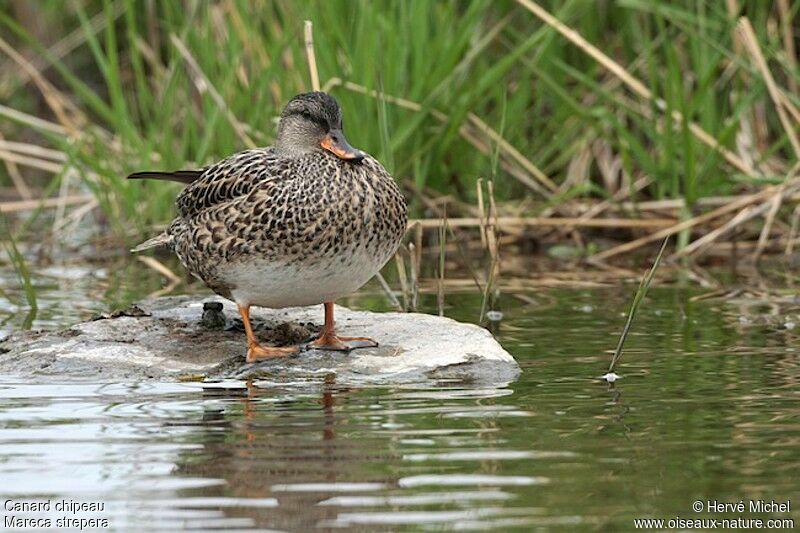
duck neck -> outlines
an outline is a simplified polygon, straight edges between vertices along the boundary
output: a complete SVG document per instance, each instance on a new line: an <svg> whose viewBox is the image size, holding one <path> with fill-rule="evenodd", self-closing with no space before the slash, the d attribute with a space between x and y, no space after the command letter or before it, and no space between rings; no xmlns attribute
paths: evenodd
<svg viewBox="0 0 800 533"><path fill-rule="evenodd" d="M317 151L322 150L316 137L320 136L314 127L308 127L304 122L282 120L279 124L276 140L274 144L275 150L284 157L299 157Z"/></svg>

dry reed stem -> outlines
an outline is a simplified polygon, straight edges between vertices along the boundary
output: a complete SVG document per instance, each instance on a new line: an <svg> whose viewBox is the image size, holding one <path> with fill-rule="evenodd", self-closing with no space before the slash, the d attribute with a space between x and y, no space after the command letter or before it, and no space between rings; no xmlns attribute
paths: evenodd
<svg viewBox="0 0 800 533"><path fill-rule="evenodd" d="M478 240L470 239L465 242L455 244L452 240L457 237L453 236L446 246L446 250L448 254L456 253L473 252L479 253L482 252L486 252L486 248L482 247ZM518 242L521 237L514 235L507 235L503 236L499 236L498 240L501 246L514 244ZM435 247L426 247L426 253L430 253ZM468 260L472 258L472 254L468 255L462 257ZM452 234L451 227L447 229L451 236ZM480 285L477 283L476 287Z"/></svg>
<svg viewBox="0 0 800 533"><path fill-rule="evenodd" d="M587 259L591 262L601 261L610 257L629 252L656 241L694 227L751 204L772 196L781 186L770 186L759 192L737 198L731 202L707 213L679 223L654 233L617 246L593 255Z"/></svg>
<svg viewBox="0 0 800 533"><path fill-rule="evenodd" d="M726 0L725 2L727 14L730 20L734 20L740 13L740 8L739 4L737 0ZM734 33L732 40L733 49L736 54L739 55L741 51L741 42L737 35Z"/></svg>
<svg viewBox="0 0 800 533"><path fill-rule="evenodd" d="M620 188L612 197L597 204L579 217L579 220L588 220L593 218L612 207L616 203L618 203L626 197L630 196L631 188ZM648 186L652 183L652 179L648 177L644 177L635 181L632 188L634 192L639 192Z"/></svg>
<svg viewBox="0 0 800 533"><path fill-rule="evenodd" d="M414 244L415 243L408 243L407 247L409 252L410 272L409 280L411 293L410 296L410 311L416 311L418 302L419 286L420 265L418 261L418 253Z"/></svg>
<svg viewBox="0 0 800 533"><path fill-rule="evenodd" d="M619 218L605 218L601 219L593 218L586 219L573 217L496 217L493 222L498 227L540 226L545 227L589 227L612 228L639 228L648 229L670 227L676 223L676 219L670 218L637 219ZM466 217L464 218L452 218L447 221L448 226L455 228L462 227L483 227L486 223L479 217ZM424 228L431 228L438 227L443 223L438 219L410 219L408 228L417 223Z"/></svg>
<svg viewBox="0 0 800 533"><path fill-rule="evenodd" d="M558 191L558 186L542 171L528 159L523 156L520 152L501 136L499 133L489 126L475 114L470 112L467 115L468 120L482 133L491 140L498 144L500 150L516 162L536 178L537 181L548 189L552 193Z"/></svg>
<svg viewBox="0 0 800 533"><path fill-rule="evenodd" d="M636 202L630 201L615 203L606 206L605 210L610 213L631 212L665 212L677 211L685 209L685 201L682 199L674 199L670 200L656 200ZM695 207L702 208L708 208L717 207L728 204L742 197L739 195L732 195L730 196L714 196L699 198L695 203ZM572 209L579 212L581 211L588 212L593 209L598 205L607 203L607 200L593 202L591 198L582 198L576 203L571 205ZM786 202L793 203L800 202L800 194L794 194L786 198ZM583 218L582 214L579 218Z"/></svg>
<svg viewBox="0 0 800 533"><path fill-rule="evenodd" d="M384 293L388 298L391 304L399 311L404 311L403 307L401 303L397 298L393 292L391 288L379 271L375 276L379 283Z"/></svg>
<svg viewBox="0 0 800 533"><path fill-rule="evenodd" d="M58 239L58 234L62 232L67 232L74 233L76 230L79 223L84 216L99 206L99 202L94 197L91 200L82 205L70 212L70 214L62 218L59 225L54 224L53 231L53 235L57 241Z"/></svg>
<svg viewBox="0 0 800 533"><path fill-rule="evenodd" d="M752 261L757 262L764 250L769 240L769 236L776 216L782 204L783 199L783 195L776 194L771 201L770 207L765 218L765 221L759 236L757 246L752 255Z"/></svg>
<svg viewBox="0 0 800 533"><path fill-rule="evenodd" d="M791 70L796 72L798 67L796 58L795 39L793 29L794 21L792 20L791 11L788 0L778 0L777 4L782 32L782 37L785 56ZM800 96L798 93L798 84L792 76L788 76L788 83L790 91L796 95Z"/></svg>
<svg viewBox="0 0 800 533"><path fill-rule="evenodd" d="M28 155L44 159L50 159L57 162L66 162L68 159L66 154L63 151L46 148L35 144L10 141L6 140L0 134L0 150L11 152L16 152L24 155Z"/></svg>
<svg viewBox="0 0 800 533"><path fill-rule="evenodd" d="M590 56L619 79L635 93L641 97L652 102L661 112L667 109L666 103L662 99L655 97L652 93L643 83L633 76L623 67L586 40L576 31L562 23L547 11L531 0L517 0L517 2L554 29ZM720 153L731 164L747 175L754 176L755 172L744 160L723 146L710 134L697 124L688 120L678 111L673 111L671 115L673 120L686 126L697 139Z"/></svg>
<svg viewBox="0 0 800 533"><path fill-rule="evenodd" d="M313 24L309 19L304 22L304 31L305 47L311 82L313 92L314 91L320 91L320 81L317 66L314 46L313 33Z"/></svg>
<svg viewBox="0 0 800 533"><path fill-rule="evenodd" d="M513 164L504 158L500 158L500 164L501 168L528 188L547 199L551 199L553 195L548 189L541 185L521 168ZM459 128L458 134L484 155L492 157L492 149L487 143L473 135L473 130L466 125ZM558 206L552 209L557 209Z"/></svg>
<svg viewBox="0 0 800 533"><path fill-rule="evenodd" d="M383 93L376 90L371 90L364 86L348 81L344 81L335 77L328 80L322 90L328 93L333 87L340 86L352 92L363 94L412 111L421 112L425 110L421 104L413 101ZM443 122L447 122L448 118L445 114L435 109L431 108L426 110L434 117Z"/></svg>
<svg viewBox="0 0 800 533"><path fill-rule="evenodd" d="M731 256L737 252L746 252L752 250L757 246L757 242L753 241L724 241L720 242L715 242L711 243L703 249L703 254L706 255L714 254ZM787 237L773 237L767 243L764 251L773 251L777 252L786 248L790 243L793 249L800 242L800 238L796 237L790 239Z"/></svg>
<svg viewBox="0 0 800 533"><path fill-rule="evenodd" d="M180 282L181 278L178 276L162 263L153 257L149 256L140 255L136 257L138 260L147 266L160 274L172 282Z"/></svg>
<svg viewBox="0 0 800 533"><path fill-rule="evenodd" d="M681 210L685 208L685 200L682 198L678 199L658 200L635 202L622 202L616 206L612 205L609 209L616 207L620 210L627 211L635 210L642 211L668 211ZM718 196L699 198L695 204L697 207L716 207L726 205L742 197L739 195L732 195L730 196ZM800 200L799 196L796 200Z"/></svg>
<svg viewBox="0 0 800 533"><path fill-rule="evenodd" d="M64 127L52 122L34 116L0 104L0 115L12 120L19 122L35 129L45 131L59 135L66 135L67 131Z"/></svg>
<svg viewBox="0 0 800 533"><path fill-rule="evenodd" d="M795 153L796 158L800 161L800 141L795 130L788 117L780 96L781 93L769 69L760 47L751 23L747 17L740 17L738 29L742 36L744 45L762 75L781 122Z"/></svg>
<svg viewBox="0 0 800 533"><path fill-rule="evenodd" d="M51 46L47 51L49 56L57 60L61 60L73 51L86 42L90 34L94 35L105 28L108 22L108 18L105 12L101 10L98 14L94 15L89 21L88 26L91 31L87 32L82 26L74 30ZM46 56L37 55L36 57L31 59L30 63L36 71L42 71L48 67L49 62ZM10 81L14 83L18 86L26 84L31 78L30 73L26 70L19 72L15 72L13 77ZM114 21L125 12L125 5L121 2L116 2L112 19Z"/></svg>
<svg viewBox="0 0 800 533"><path fill-rule="evenodd" d="M221 110L239 138L248 148L254 148L257 146L247 134L244 126L235 116L227 104L224 99L205 74L193 56L185 45L177 35L171 33L170 38L173 44L183 58L189 68L192 80L199 94L202 94L207 91L219 109Z"/></svg>
<svg viewBox="0 0 800 533"><path fill-rule="evenodd" d="M157 298L163 296L172 292L180 285L180 281L169 281L163 288L152 292L147 295L147 299L152 299Z"/></svg>
<svg viewBox="0 0 800 533"><path fill-rule="evenodd" d="M409 309L410 298L409 295L410 293L408 279L405 262L401 253L404 251L402 245L395 254L395 264L403 298L403 307L405 311Z"/></svg>
<svg viewBox="0 0 800 533"><path fill-rule="evenodd" d="M54 174L67 173L78 173L77 168L65 164L59 164L51 161L10 152L5 151L0 149L0 160L9 160L21 165L46 171ZM83 175L86 180L95 182L99 182L99 177L96 173L89 171L84 171Z"/></svg>
<svg viewBox="0 0 800 533"><path fill-rule="evenodd" d="M495 285L498 289L506 293L522 292L544 287L552 288L556 287L575 288L595 288L616 286L610 281L594 281L578 279L537 278L529 279L515 279L501 280ZM443 281L438 279L425 279L420 281L420 293L425 294L439 294L444 288L449 295L458 292L466 292L474 294L475 290L474 281L469 278L457 279L450 278Z"/></svg>
<svg viewBox="0 0 800 533"><path fill-rule="evenodd" d="M724 234L745 222L766 212L769 208L776 196L782 198L790 194L800 191L800 180L795 180L794 175L800 167L800 162L790 172L789 176L784 184L770 189L766 200L756 207L749 205L745 207L730 220L724 224L708 233L697 239L681 250L672 255L673 258L679 257L694 253L700 250Z"/></svg>
<svg viewBox="0 0 800 533"><path fill-rule="evenodd" d="M475 284L478 289L482 290L480 283L474 269L471 264L462 247L462 242L468 242L462 235L457 233L457 228L453 228L448 223L446 229L453 237L453 242L455 243L458 254L464 268L472 275L475 280ZM423 204L437 216L441 218L445 218L445 211L442 207L419 190L413 182L408 182L407 186L419 197ZM448 199L445 196L445 203Z"/></svg>
<svg viewBox="0 0 800 533"><path fill-rule="evenodd" d="M263 69L268 69L272 63L264 47L263 40L255 38L255 36L249 35L250 38L244 37L242 41L245 51L245 55L249 57L256 56L257 64ZM237 33L242 36L248 36L248 31L247 26L242 18L241 14L232 1L226 1L226 11L229 16L234 26Z"/></svg>
<svg viewBox="0 0 800 533"><path fill-rule="evenodd" d="M483 178L478 178L476 181L476 191L479 217L481 225L480 237L481 239L481 245L485 248L487 247L486 224L486 218L483 197Z"/></svg>
<svg viewBox="0 0 800 533"><path fill-rule="evenodd" d="M445 296L444 291L445 276L446 260L446 254L445 249L446 243L447 221L447 205L444 204L441 222L438 233L440 250L439 257L439 272L438 281L437 302L438 312L439 316L444 316Z"/></svg>
<svg viewBox="0 0 800 533"><path fill-rule="evenodd" d="M749 205L740 210L735 216L720 226L706 233L682 249L675 252L670 258L673 259L689 255L702 250L702 249L718 239L723 235L745 222L764 212L762 207L767 204L762 204L757 207Z"/></svg>
<svg viewBox="0 0 800 533"><path fill-rule="evenodd" d="M25 200L29 200L33 198L33 195L18 167L15 161L3 160L7 170L7 172L20 198ZM0 132L0 148L5 144L5 139Z"/></svg>
<svg viewBox="0 0 800 533"><path fill-rule="evenodd" d="M73 173L67 172L60 178L58 198L61 200L56 207L53 219L53 229L62 225L67 206L63 203L63 198L69 195L69 191L71 180ZM56 232L52 231L51 234Z"/></svg>
<svg viewBox="0 0 800 533"><path fill-rule="evenodd" d="M27 73L34 82L50 108L61 124L69 133L71 137L79 137L80 125L71 118L67 112L67 108L78 117L80 113L76 107L59 91L26 59L20 54L8 43L0 36L0 49L5 53Z"/></svg>
<svg viewBox="0 0 800 533"><path fill-rule="evenodd" d="M137 37L135 41L135 47L142 55L147 63L153 71L153 74L150 79L151 84L154 89L159 90L158 81L163 79L167 75L167 70L162 63L157 54L145 41Z"/></svg>
<svg viewBox="0 0 800 533"><path fill-rule="evenodd" d="M489 204L489 209L484 230L486 234L487 245L491 260L486 282L483 293L479 322L482 322L488 309L490 296L493 288L496 286L500 273L499 239L498 238L497 209L494 194L494 180L490 179L486 181Z"/></svg>
<svg viewBox="0 0 800 533"><path fill-rule="evenodd" d="M487 180L487 189L489 201L489 210L487 218L487 224L489 216L491 219L491 224L486 227L487 238L487 242L493 262L497 263L495 268L499 268L499 248L497 235L498 225L498 217L494 194L493 180Z"/></svg>
<svg viewBox="0 0 800 533"><path fill-rule="evenodd" d="M57 207L61 202L65 205L73 205L86 203L94 200L94 196L85 194L62 197L1 202L0 203L0 212L5 213L17 212L38 209L48 209Z"/></svg>
<svg viewBox="0 0 800 533"><path fill-rule="evenodd" d="M66 165L38 158L0 150L0 159L13 162L25 166L42 170L56 174L63 172L65 169Z"/></svg>
<svg viewBox="0 0 800 533"><path fill-rule="evenodd" d="M422 260L423 238L423 229L421 225L417 223L413 225L414 231L414 238L415 250L416 256L415 261L417 268L417 277L419 280L419 276L421 265Z"/></svg>
<svg viewBox="0 0 800 533"><path fill-rule="evenodd" d="M800 111L789 98L784 91L784 90L779 88L779 99L784 108L792 117L800 125Z"/></svg>
<svg viewBox="0 0 800 533"><path fill-rule="evenodd" d="M531 306L535 305L539 306L540 302L529 296L524 294L516 293L512 293L511 296L518 300L519 300L526 304Z"/></svg>
<svg viewBox="0 0 800 533"><path fill-rule="evenodd" d="M788 241L784 253L788 256L792 254L794 249L794 240L796 237L800 223L800 205L797 205L793 211L791 220L791 224Z"/></svg>

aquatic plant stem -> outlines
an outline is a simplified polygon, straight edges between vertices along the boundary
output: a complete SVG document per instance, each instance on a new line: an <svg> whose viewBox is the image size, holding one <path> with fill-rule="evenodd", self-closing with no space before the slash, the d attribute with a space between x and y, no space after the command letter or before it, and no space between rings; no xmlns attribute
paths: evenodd
<svg viewBox="0 0 800 533"><path fill-rule="evenodd" d="M445 277L446 255L446 243L447 221L447 204L445 203L443 207L442 222L439 228L439 274L437 296L437 304L439 316L444 316L444 304L445 300L444 287Z"/></svg>
<svg viewBox="0 0 800 533"><path fill-rule="evenodd" d="M608 369L609 373L613 372L617 364L621 357L624 344L632 325L633 320L651 284L670 237L665 238L659 251L651 268L642 279L635 295L629 311L627 319Z"/></svg>

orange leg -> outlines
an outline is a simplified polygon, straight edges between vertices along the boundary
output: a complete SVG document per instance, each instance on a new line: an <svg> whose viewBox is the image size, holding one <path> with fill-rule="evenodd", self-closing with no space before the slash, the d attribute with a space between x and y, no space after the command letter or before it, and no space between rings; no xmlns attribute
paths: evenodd
<svg viewBox="0 0 800 533"><path fill-rule="evenodd" d="M264 347L259 344L254 335L250 321L249 310L249 306L244 306L240 305L238 306L242 319L247 337L248 349L246 360L249 364L260 359L264 359L287 356L299 351L297 347Z"/></svg>
<svg viewBox="0 0 800 533"><path fill-rule="evenodd" d="M324 304L325 314L325 323L320 335L316 340L309 344L310 348L315 348L328 350L349 351L354 348L371 347L377 347L378 343L374 340L368 337L343 337L336 335L334 328L334 302L327 302ZM348 341L361 341L370 344L366 346L357 346L351 347L344 343Z"/></svg>

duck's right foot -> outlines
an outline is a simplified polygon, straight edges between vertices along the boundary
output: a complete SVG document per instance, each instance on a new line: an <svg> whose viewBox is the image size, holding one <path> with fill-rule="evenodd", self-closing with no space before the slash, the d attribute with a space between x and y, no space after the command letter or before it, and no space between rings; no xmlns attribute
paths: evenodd
<svg viewBox="0 0 800 533"><path fill-rule="evenodd" d="M258 344L249 344L246 359L246 363L253 363L259 360L282 357L286 357L296 353L299 351L298 347L265 347Z"/></svg>

